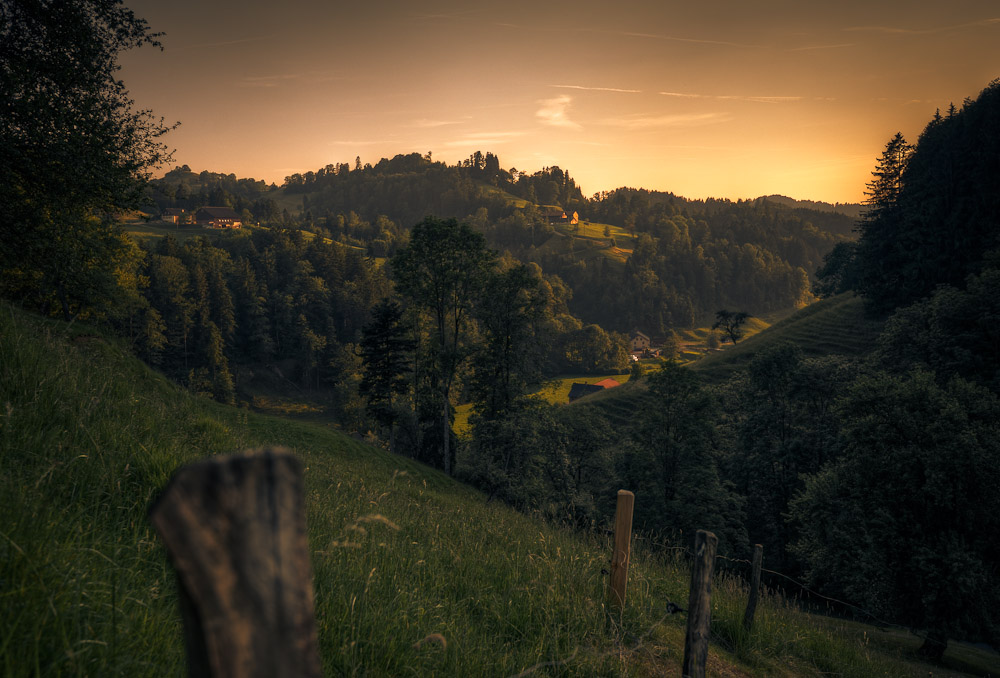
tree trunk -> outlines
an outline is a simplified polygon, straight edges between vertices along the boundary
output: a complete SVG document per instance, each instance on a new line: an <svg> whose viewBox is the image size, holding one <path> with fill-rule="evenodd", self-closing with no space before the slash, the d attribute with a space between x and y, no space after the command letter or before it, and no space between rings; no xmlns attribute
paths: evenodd
<svg viewBox="0 0 1000 678"><path fill-rule="evenodd" d="M70 308L64 284L61 280L57 284L57 295L64 317L64 321L69 322L73 319Z"/></svg>
<svg viewBox="0 0 1000 678"><path fill-rule="evenodd" d="M449 410L448 395L447 391L443 391L443 404L442 421L443 443L443 469L446 475L451 475L450 442L450 433Z"/></svg>

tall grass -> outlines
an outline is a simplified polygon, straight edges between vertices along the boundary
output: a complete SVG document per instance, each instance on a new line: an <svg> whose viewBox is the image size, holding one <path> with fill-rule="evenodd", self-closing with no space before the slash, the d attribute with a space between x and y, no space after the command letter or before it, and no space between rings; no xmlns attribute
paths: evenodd
<svg viewBox="0 0 1000 678"><path fill-rule="evenodd" d="M191 397L136 361L96 331L39 320L0 305L0 645L0 670L6 676L92 675L157 676L183 674L185 663L174 576L145 516L149 504L179 464L208 455L277 443L288 447L302 459L305 469L307 516L322 663L327 675L568 676L679 675L683 643L684 615L666 615L666 601L687 603L686 564L641 539L633 555L627 603L621 614L611 619L604 605L610 545L605 537L581 534L511 511L436 471L313 424L257 415ZM762 601L753 635L741 635L739 624L746 593L736 581L722 580L715 590L713 663L730 675L906 675L850 639L844 640L771 595Z"/></svg>

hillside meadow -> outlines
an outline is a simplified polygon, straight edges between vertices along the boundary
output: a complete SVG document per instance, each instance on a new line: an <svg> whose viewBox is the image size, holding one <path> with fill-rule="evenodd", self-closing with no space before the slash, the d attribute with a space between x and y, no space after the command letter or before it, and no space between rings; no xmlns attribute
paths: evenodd
<svg viewBox="0 0 1000 678"><path fill-rule="evenodd" d="M148 507L178 465L209 455L271 445L288 446L303 461L320 646L326 675L570 676L679 675L685 616L665 614L667 601L686 604L688 575L682 551L668 550L648 539L636 540L627 604L620 617L608 618L604 603L609 544L604 534L580 534L513 511L431 469L315 424L259 415L192 396L125 353L115 341L92 327L46 321L4 304L0 312L0 588L6 614L0 616L0 668L5 676L92 675L158 676L183 674L185 661L173 574L146 516ZM911 664L916 638L895 639L871 627L806 615L772 592L764 596L752 634L741 631L747 589L740 579L721 573L714 588L711 676L907 676L927 673L929 667ZM984 656L962 646L948 652L951 666L988 676ZM963 675L949 668L932 667L935 676ZM417 641L438 633L445 643Z"/></svg>

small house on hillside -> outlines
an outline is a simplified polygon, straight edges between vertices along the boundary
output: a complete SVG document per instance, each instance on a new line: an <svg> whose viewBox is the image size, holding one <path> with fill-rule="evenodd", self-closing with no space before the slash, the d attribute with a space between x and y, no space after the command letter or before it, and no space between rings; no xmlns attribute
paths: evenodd
<svg viewBox="0 0 1000 678"><path fill-rule="evenodd" d="M227 207L203 207L198 210L195 215L195 220L198 226L212 228L240 228L242 224L239 215L234 211Z"/></svg>
<svg viewBox="0 0 1000 678"><path fill-rule="evenodd" d="M579 214L575 211L570 214L556 206L545 206L542 210L542 215L548 223L564 223L574 225L579 224Z"/></svg>
<svg viewBox="0 0 1000 678"><path fill-rule="evenodd" d="M573 383L569 392L569 402L572 402L579 398L592 393L600 392L609 388L620 386L620 383L613 379L608 378L594 384L580 383Z"/></svg>
<svg viewBox="0 0 1000 678"><path fill-rule="evenodd" d="M161 221L173 224L187 223L188 217L186 210L179 208L165 208L161 215Z"/></svg>
<svg viewBox="0 0 1000 678"><path fill-rule="evenodd" d="M650 348L650 337L637 330L632 333L630 341L631 341L631 352L634 354L642 353Z"/></svg>
<svg viewBox="0 0 1000 678"><path fill-rule="evenodd" d="M567 215L561 208L553 206L545 206L542 210L542 215L548 223L559 223L567 221Z"/></svg>

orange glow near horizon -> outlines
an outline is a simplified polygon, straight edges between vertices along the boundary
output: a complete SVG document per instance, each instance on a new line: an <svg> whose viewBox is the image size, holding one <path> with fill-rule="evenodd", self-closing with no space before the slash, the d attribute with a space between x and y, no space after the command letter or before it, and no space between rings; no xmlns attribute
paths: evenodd
<svg viewBox="0 0 1000 678"><path fill-rule="evenodd" d="M164 50L141 49L124 56L122 76L138 104L182 125L168 136L177 164L281 183L286 176L360 158L364 163L415 151L453 164L479 150L497 154L503 166L530 172L555 164L569 171L586 195L627 185L692 197L748 198L777 193L800 199L858 203L885 142L899 130L912 142L936 111L975 95L1000 73L1000 12L990 0L973 0L916 8L901 0L873 4L850 0L827 7L805 7L787 0L753 3L724 0L710 8L624 0L611 15L602 2L538 4L514 0L501 6L453 0L419 3L377 0L362 7L303 0L278 6L251 4L235 12L221 3L126 1L156 31L165 31Z"/></svg>

